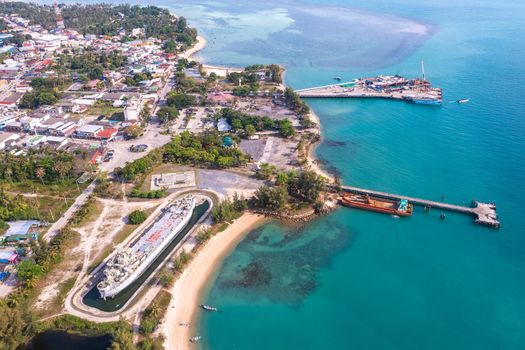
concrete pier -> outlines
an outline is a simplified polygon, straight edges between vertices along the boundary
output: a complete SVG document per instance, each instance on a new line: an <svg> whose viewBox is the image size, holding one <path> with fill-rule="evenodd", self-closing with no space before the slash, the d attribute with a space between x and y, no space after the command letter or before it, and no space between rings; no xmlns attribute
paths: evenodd
<svg viewBox="0 0 525 350"><path fill-rule="evenodd" d="M379 77L359 79L351 82L339 83L304 89L296 90L296 93L302 98L376 98L398 100L409 102L421 100L435 100L434 106L442 103L442 90L439 88L433 88L429 82L425 80L415 79L408 79L397 76L379 76Z"/></svg>
<svg viewBox="0 0 525 350"><path fill-rule="evenodd" d="M383 192L348 186L342 186L343 189L348 192L360 194L368 194L372 196L388 199L397 200L405 199L415 205L462 213L470 215L475 218L474 222L477 224L498 228L501 226L497 216L495 204L489 203L484 203L473 201L473 206L469 207L422 199Z"/></svg>

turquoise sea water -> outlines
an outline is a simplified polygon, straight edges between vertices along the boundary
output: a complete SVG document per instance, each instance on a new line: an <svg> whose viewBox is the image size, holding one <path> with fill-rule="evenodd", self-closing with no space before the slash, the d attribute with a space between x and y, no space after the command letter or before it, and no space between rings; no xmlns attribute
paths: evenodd
<svg viewBox="0 0 525 350"><path fill-rule="evenodd" d="M344 208L302 227L285 227L274 222L252 232L225 261L205 302L219 307L222 312L204 315L202 322L203 349L525 349L525 219L522 204L525 194L525 96L524 92L525 2L518 0L449 0L431 1L409 0L305 0L235 1L158 1L189 18L208 39L209 45L200 55L208 63L242 65L274 61L287 66L286 82L297 88L331 83L335 75L346 79L375 74L400 74L408 76L420 75L419 61L424 58L429 80L444 89L444 105L440 108L416 106L400 102L359 100L308 101L321 119L325 139L316 152L327 168L340 174L347 184L438 200L443 196L451 203L469 203L473 199L496 202L503 226L499 232L473 225L471 217L447 213L446 221L440 222L438 210L427 214L418 208L412 218L402 219ZM470 104L447 103L462 98L471 98Z"/></svg>
<svg viewBox="0 0 525 350"><path fill-rule="evenodd" d="M415 106L399 102L360 100L308 101L321 119L325 139L316 152L327 168L340 174L346 183L414 196L463 203L475 199L496 202L503 226L498 232L474 225L470 217L448 213L445 221L440 223L438 210L427 214L418 208L412 218L396 220L388 216L344 209L301 227L285 227L275 222L251 233L224 263L205 302L219 307L223 312L204 315L202 322L203 348L220 349L525 349L525 223L521 203L525 195L525 90L521 84L525 75L525 7L522 1L438 1L355 1L274 1L255 4L246 1L226 2L183 1L178 5L168 4L189 17L208 38L210 45L200 56L212 64L245 64L276 61L287 66L286 82L297 88L330 83L333 76L350 79L370 74L401 74L409 76L419 75L419 60L425 59L428 79L444 89L444 105L440 108ZM447 103L462 98L471 98L469 105Z"/></svg>

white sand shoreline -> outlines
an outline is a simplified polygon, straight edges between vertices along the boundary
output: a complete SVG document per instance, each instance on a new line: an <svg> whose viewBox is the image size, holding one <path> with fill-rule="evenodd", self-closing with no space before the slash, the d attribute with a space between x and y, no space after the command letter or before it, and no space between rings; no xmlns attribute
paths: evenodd
<svg viewBox="0 0 525 350"><path fill-rule="evenodd" d="M182 53L178 56L181 58L185 58L189 60L189 59L194 58L195 54L204 49L207 43L207 40L202 36L197 36L197 41L195 45Z"/></svg>
<svg viewBox="0 0 525 350"><path fill-rule="evenodd" d="M206 295L222 262L245 236L249 232L267 221L264 216L251 213L245 213L231 224L227 229L211 238L199 252L186 268L177 281L172 289L172 299L169 305L162 331L165 336L165 350L187 350L192 349L192 344L188 340L199 333L199 306L202 302L202 298ZM190 323L191 327L183 327L178 324L182 323Z"/></svg>

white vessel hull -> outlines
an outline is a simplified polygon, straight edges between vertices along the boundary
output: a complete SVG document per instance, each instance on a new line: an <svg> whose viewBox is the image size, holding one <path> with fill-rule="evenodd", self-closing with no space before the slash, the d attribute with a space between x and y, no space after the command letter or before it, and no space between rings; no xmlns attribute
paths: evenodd
<svg viewBox="0 0 525 350"><path fill-rule="evenodd" d="M99 287L99 292L102 298L105 299L109 297L112 298L130 285L141 276L143 272L147 269L164 250L178 235L186 226L191 219L195 205L195 200L194 200L188 214L171 232L169 236L154 250L151 252L135 271L126 278L123 282L102 290Z"/></svg>

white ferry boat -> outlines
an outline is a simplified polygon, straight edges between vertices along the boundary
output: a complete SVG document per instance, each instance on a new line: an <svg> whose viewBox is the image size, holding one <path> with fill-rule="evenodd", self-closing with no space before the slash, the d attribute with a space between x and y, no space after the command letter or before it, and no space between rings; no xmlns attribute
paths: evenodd
<svg viewBox="0 0 525 350"><path fill-rule="evenodd" d="M113 297L126 288L138 278L185 227L189 222L196 204L196 200L194 196L188 195L176 201L164 210L157 220L144 231L137 240L128 247L118 251L107 263L104 272L104 278L98 283L97 288L102 298Z"/></svg>

